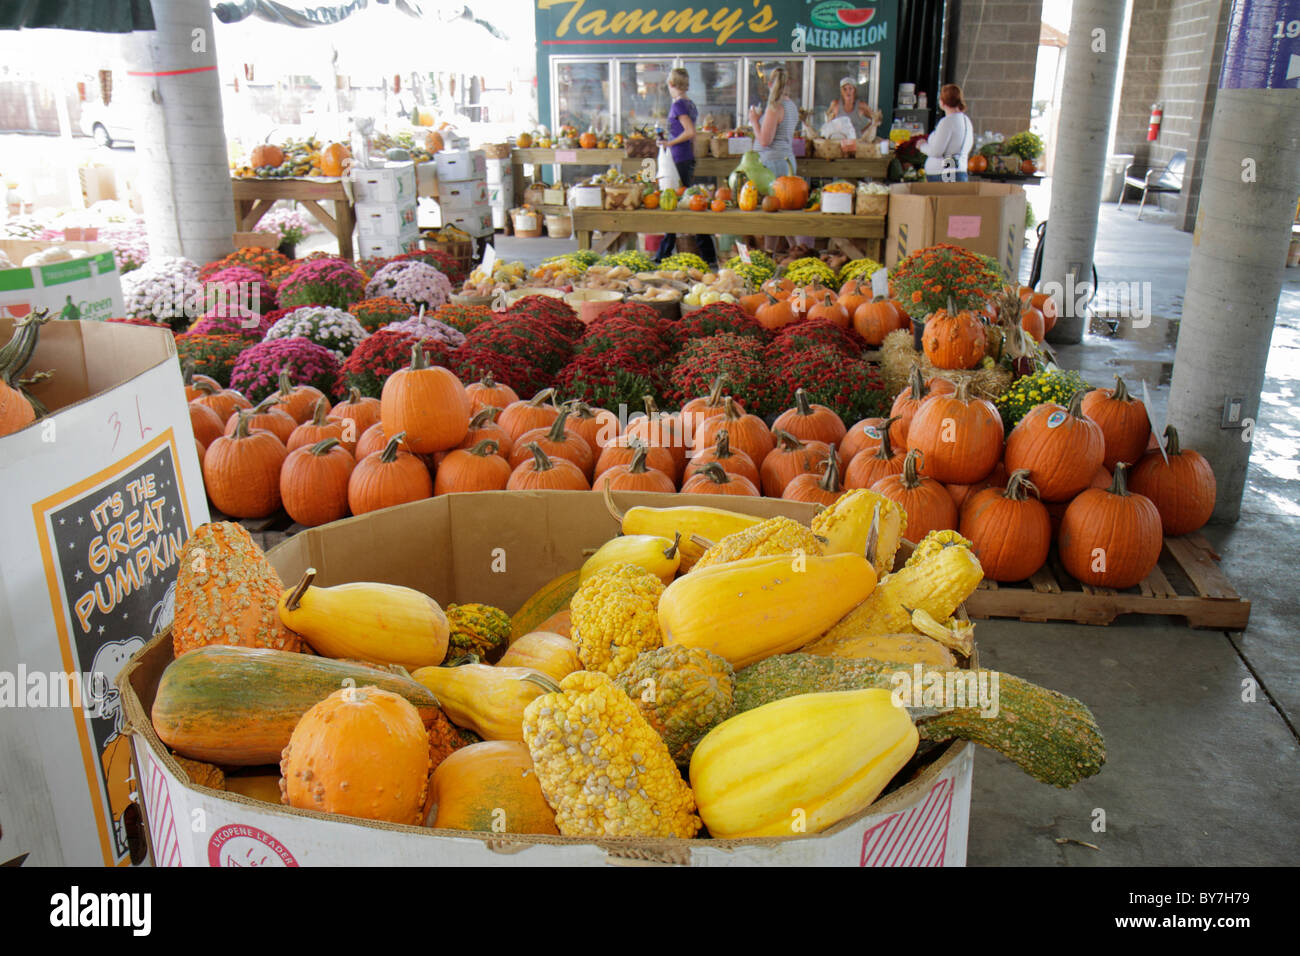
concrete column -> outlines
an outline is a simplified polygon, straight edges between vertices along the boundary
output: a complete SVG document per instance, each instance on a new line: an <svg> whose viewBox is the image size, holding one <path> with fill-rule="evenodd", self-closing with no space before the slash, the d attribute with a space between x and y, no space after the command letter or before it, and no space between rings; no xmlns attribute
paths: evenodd
<svg viewBox="0 0 1300 956"><path fill-rule="evenodd" d="M1082 342L1086 313L1074 314L1078 295L1069 290L1091 284L1091 272L1110 125L1126 14L1126 0L1074 0L1066 56L1060 118L1056 140L1048 230L1040 289L1051 290L1050 282L1064 291L1058 320L1048 338L1054 344Z"/></svg>
<svg viewBox="0 0 1300 956"><path fill-rule="evenodd" d="M1214 520L1235 521L1239 515L1252 439L1270 426L1260 398L1300 184L1300 93L1285 84L1292 56L1300 55L1300 40L1274 38L1274 21L1295 19L1296 0L1239 0L1230 21L1223 71L1213 113L1169 401L1170 421L1178 429L1182 446L1204 453L1214 469L1219 490ZM1240 421L1224 427L1225 399L1241 398Z"/></svg>
<svg viewBox="0 0 1300 956"><path fill-rule="evenodd" d="M230 253L235 225L212 18L207 0L170 0L153 4L157 31L132 35L126 47L129 74L123 92L131 99L140 124L136 139L140 186L151 255L184 256L201 264Z"/></svg>

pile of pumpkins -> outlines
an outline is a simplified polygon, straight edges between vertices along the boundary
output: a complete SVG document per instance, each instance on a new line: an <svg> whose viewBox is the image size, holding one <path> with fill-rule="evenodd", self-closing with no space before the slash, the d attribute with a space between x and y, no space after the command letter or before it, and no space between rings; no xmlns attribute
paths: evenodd
<svg viewBox="0 0 1300 956"><path fill-rule="evenodd" d="M870 284L850 277L837 289L826 286L816 277L806 284L799 285L786 276L776 276L763 283L756 292L740 297L739 305L769 331L778 331L789 325L808 320L826 319L845 329L853 329L869 346L878 347L891 332L910 327L910 319L902 303L890 298L873 296Z"/></svg>
<svg viewBox="0 0 1300 956"><path fill-rule="evenodd" d="M306 176L333 177L342 175L345 162L351 157L348 147L340 143L321 144L318 140L312 138L305 141L289 141L281 146L267 143L260 144L251 151L248 163L237 168L236 175L241 178L285 178Z"/></svg>

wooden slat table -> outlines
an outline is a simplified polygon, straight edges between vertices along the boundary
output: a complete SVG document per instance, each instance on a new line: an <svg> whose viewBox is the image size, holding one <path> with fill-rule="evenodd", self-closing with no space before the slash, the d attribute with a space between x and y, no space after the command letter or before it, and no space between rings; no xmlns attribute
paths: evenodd
<svg viewBox="0 0 1300 956"><path fill-rule="evenodd" d="M630 158L624 149L587 149L565 150L535 148L521 149L516 148L511 151L512 171L515 201L522 205L524 192L527 182L538 182L540 166L615 166L625 173L635 174L641 171L647 159L655 169L658 165L654 158ZM525 176L524 166L533 166L532 174Z"/></svg>
<svg viewBox="0 0 1300 956"><path fill-rule="evenodd" d="M646 209L630 211L577 208L573 209L573 227L581 249L592 249L592 232L600 231L602 236L594 251L604 252L627 233L729 234L734 235L809 236L830 238L833 246L853 258L871 257L881 259L886 218L880 217L786 211L771 213L730 210L721 212L684 210L680 207L672 211Z"/></svg>
<svg viewBox="0 0 1300 956"><path fill-rule="evenodd" d="M275 201L282 199L298 201L338 239L340 257L347 259L353 259L352 233L355 227L355 211L345 192L342 179L256 179L234 178L232 182L236 224L236 231L251 232ZM323 201L332 201L334 206L334 216L329 215L319 204Z"/></svg>
<svg viewBox="0 0 1300 956"><path fill-rule="evenodd" d="M885 179L892 156L872 158L826 160L814 158L796 158L796 173L804 178ZM740 155L717 158L700 158L696 160L695 177L724 179L733 171L740 161Z"/></svg>

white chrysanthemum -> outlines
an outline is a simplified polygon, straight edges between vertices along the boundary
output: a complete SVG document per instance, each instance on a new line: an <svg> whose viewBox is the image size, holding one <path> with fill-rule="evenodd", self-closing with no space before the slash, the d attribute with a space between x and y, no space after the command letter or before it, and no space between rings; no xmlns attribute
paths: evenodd
<svg viewBox="0 0 1300 956"><path fill-rule="evenodd" d="M352 315L344 310L321 306L308 306L293 310L275 322L265 336L265 340L301 337L334 351L341 361L349 354L366 338L368 333Z"/></svg>

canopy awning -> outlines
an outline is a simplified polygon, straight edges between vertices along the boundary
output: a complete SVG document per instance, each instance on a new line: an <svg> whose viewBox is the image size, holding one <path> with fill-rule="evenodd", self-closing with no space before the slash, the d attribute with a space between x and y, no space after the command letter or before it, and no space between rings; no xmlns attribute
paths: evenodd
<svg viewBox="0 0 1300 956"><path fill-rule="evenodd" d="M151 31L156 28L149 0L8 0L0 5L0 29L59 29L121 34L137 31Z"/></svg>

